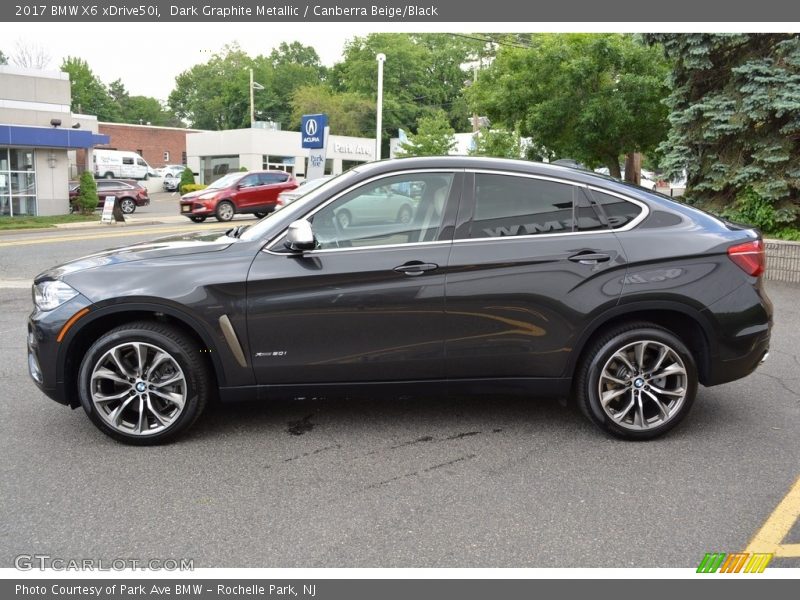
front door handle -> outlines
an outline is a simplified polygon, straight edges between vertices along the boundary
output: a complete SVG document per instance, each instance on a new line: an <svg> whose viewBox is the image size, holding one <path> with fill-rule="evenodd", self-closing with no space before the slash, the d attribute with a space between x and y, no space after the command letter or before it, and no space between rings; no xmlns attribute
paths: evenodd
<svg viewBox="0 0 800 600"><path fill-rule="evenodd" d="M570 261L588 265L595 264L602 262L606 262L610 260L610 255L601 253L596 253L589 251L581 252L569 257Z"/></svg>
<svg viewBox="0 0 800 600"><path fill-rule="evenodd" d="M425 272L434 270L438 268L438 265L434 263L424 263L420 261L411 261L392 269L395 271L410 276L417 276L421 275Z"/></svg>

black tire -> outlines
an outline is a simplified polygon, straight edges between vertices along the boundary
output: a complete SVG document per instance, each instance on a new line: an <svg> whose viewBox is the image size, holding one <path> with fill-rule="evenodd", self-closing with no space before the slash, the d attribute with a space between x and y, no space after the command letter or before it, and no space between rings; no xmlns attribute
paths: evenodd
<svg viewBox="0 0 800 600"><path fill-rule="evenodd" d="M107 172L104 174L104 178L107 179L112 179L114 176L115 175L111 172Z"/></svg>
<svg viewBox="0 0 800 600"><path fill-rule="evenodd" d="M181 331L171 326L151 321L142 321L122 325L104 334L91 346L82 359L78 377L79 395L82 406L91 420L102 432L116 440L133 445L153 445L171 441L184 432L194 423L203 411L211 394L211 383L209 375L209 366L201 355L201 349ZM182 407L172 416L170 424L159 423L151 411L143 421L149 430L140 434L129 428L134 424L121 421L117 428L108 422L122 402L129 399L126 394L115 407L114 402L101 401L96 406L92 393L114 395L128 385L133 386L139 383L116 382L122 380L98 377L96 390L91 387L92 373L103 365L109 364L109 351L115 348L122 348L118 355L128 371L133 372L135 366L132 359L128 363L124 350L128 345L136 343L147 345L147 354L155 359L157 351L166 353L171 361L153 364L154 370L150 373L145 372L141 382L167 381L161 379L155 380L150 377L173 377L176 372L182 377L180 385L180 393L175 392L175 387L161 387L174 396L184 396ZM160 400L152 386L141 395L150 396L150 400L140 400L149 406L158 406L159 402L168 407L170 403ZM119 413L123 416L138 414L136 404L140 399L134 397L127 409L123 406ZM174 367L164 375L160 370ZM136 392L130 392L131 396L136 396ZM98 405L106 408L99 410Z"/></svg>
<svg viewBox="0 0 800 600"><path fill-rule="evenodd" d="M136 208L135 201L131 198L123 198L119 200L120 204L120 210L125 214L131 214L135 212Z"/></svg>
<svg viewBox="0 0 800 600"><path fill-rule="evenodd" d="M215 213L215 217L218 221L223 222L227 222L233 219L235 212L235 207L230 201L224 200L218 203L216 209Z"/></svg>
<svg viewBox="0 0 800 600"><path fill-rule="evenodd" d="M577 369L574 392L577 403L583 413L595 424L615 437L632 440L653 439L666 433L681 422L690 410L695 398L698 384L697 371L694 357L683 342L667 329L648 322L636 322L613 328L601 334L589 347ZM614 357L627 352L632 368L639 369L635 352L638 347L643 348L641 356L644 367L634 372ZM668 360L686 373L654 377L666 370L663 366ZM671 385L682 392L682 398L676 398L673 390L666 392L671 395L660 395L653 390L665 390ZM612 398L604 409L601 399L601 375L607 396ZM668 349L658 371L651 373L652 367L657 366L662 347ZM625 382L618 386L610 381L607 374ZM633 416L624 411L633 407ZM616 366L620 370L610 373Z"/></svg>
<svg viewBox="0 0 800 600"><path fill-rule="evenodd" d="M264 211L258 211L260 212L255 212L253 213L256 218L259 219L263 218L269 214L271 213Z"/></svg>
<svg viewBox="0 0 800 600"><path fill-rule="evenodd" d="M397 218L397 222L402 224L406 224L410 223L413 213L411 207L408 205L403 205L398 212Z"/></svg>
<svg viewBox="0 0 800 600"><path fill-rule="evenodd" d="M196 223L201 223L205 221L207 217L205 216L189 216L190 220Z"/></svg>
<svg viewBox="0 0 800 600"><path fill-rule="evenodd" d="M342 229L347 229L352 223L352 216L350 212L346 209L342 209L336 213L336 219L338 226Z"/></svg>

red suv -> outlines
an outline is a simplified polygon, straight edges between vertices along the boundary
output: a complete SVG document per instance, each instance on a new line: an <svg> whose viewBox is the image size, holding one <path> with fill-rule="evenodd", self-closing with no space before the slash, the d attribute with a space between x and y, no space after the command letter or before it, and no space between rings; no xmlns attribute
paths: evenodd
<svg viewBox="0 0 800 600"><path fill-rule="evenodd" d="M180 213L195 222L202 222L209 216L213 216L219 221L229 221L238 213L251 213L260 218L273 211L276 207L277 197L281 192L298 187L298 183L292 175L283 171L255 171L230 173L213 182L205 189L183 195L180 201Z"/></svg>

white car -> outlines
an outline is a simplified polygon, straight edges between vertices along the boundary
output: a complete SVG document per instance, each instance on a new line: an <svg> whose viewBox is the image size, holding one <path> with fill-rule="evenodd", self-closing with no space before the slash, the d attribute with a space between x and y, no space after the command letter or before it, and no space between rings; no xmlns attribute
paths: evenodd
<svg viewBox="0 0 800 600"><path fill-rule="evenodd" d="M168 165L159 170L159 175L163 178L162 187L165 191L176 191L180 182L181 176L186 167L183 165Z"/></svg>

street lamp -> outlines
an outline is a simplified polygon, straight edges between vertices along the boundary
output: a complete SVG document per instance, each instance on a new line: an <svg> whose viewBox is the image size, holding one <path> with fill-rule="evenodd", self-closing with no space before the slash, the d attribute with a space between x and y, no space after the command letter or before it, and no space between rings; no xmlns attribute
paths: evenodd
<svg viewBox="0 0 800 600"><path fill-rule="evenodd" d="M264 86L254 81L253 69L249 68L250 85L249 89L250 93L250 127L253 128L255 121L254 98L254 90L265 90Z"/></svg>
<svg viewBox="0 0 800 600"><path fill-rule="evenodd" d="M375 56L378 63L378 80L377 103L376 136L376 150L375 154L376 160L381 160L382 124L383 85L383 66L386 59L386 54L380 53Z"/></svg>

